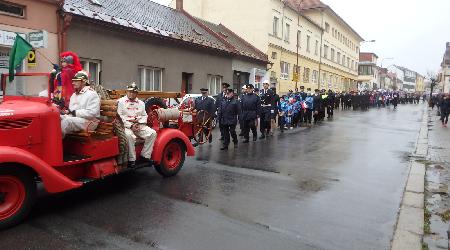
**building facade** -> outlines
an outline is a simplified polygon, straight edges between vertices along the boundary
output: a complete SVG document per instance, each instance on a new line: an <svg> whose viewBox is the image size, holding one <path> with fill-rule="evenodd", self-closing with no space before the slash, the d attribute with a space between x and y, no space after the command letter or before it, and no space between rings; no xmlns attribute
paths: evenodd
<svg viewBox="0 0 450 250"><path fill-rule="evenodd" d="M219 0L184 0L184 7L186 11L195 16L216 23L223 23L260 50L267 53L272 64L266 76L283 93L300 86L313 89L320 88L339 90L348 90L356 87L358 71L359 51L359 44L363 39L341 18L329 7L319 1L307 0L303 1L289 0L285 1L275 0L248 0L244 1L236 0L223 1ZM258 5L258 11L251 11L243 15L241 9L253 9ZM173 0L171 5L174 7L176 3L180 1Z"/></svg>
<svg viewBox="0 0 450 250"><path fill-rule="evenodd" d="M88 0L66 0L63 9L64 15L61 20L66 28L64 38L64 50L70 50L78 52L85 70L89 72L93 81L100 83L107 88L123 88L127 83L136 82L142 90L155 91L198 93L200 88L208 87L213 95L219 93L223 82L231 83L233 79L233 67L239 68L244 67L265 71L268 63L266 55L257 49L246 46L245 41L224 30L219 33L183 11L182 6L176 9L169 8L150 1L138 2L130 2L126 0L102 0L100 5ZM235 43L230 43L231 38Z"/></svg>
<svg viewBox="0 0 450 250"><path fill-rule="evenodd" d="M374 53L362 52L359 56L359 63L358 67L359 71L358 82L358 90L362 91L363 90L376 90L381 88L379 73L379 69L377 65L378 56Z"/></svg>
<svg viewBox="0 0 450 250"><path fill-rule="evenodd" d="M8 1L0 1L0 73L7 73L9 65L9 56L10 50L14 43L17 33L28 40L30 40L30 34L34 39L34 34L38 35L41 39L38 41L40 45L37 49L35 64L29 64L25 61L22 66L17 69L21 72L49 72L52 68L51 63L58 63L59 46L58 33L58 20L57 15L58 5L56 0L10 0ZM51 62L47 60L44 56L48 58Z"/></svg>
<svg viewBox="0 0 450 250"><path fill-rule="evenodd" d="M443 57L440 70L438 74L439 89L443 92L446 93L450 93L450 42L446 42L446 50Z"/></svg>

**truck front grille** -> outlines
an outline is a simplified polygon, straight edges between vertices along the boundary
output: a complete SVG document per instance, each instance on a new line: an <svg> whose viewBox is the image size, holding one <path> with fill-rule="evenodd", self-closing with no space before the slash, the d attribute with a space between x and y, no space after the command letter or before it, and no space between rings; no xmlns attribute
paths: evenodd
<svg viewBox="0 0 450 250"><path fill-rule="evenodd" d="M29 126L32 122L32 119L30 118L22 118L24 119L12 120L0 120L0 130L14 129L25 128Z"/></svg>

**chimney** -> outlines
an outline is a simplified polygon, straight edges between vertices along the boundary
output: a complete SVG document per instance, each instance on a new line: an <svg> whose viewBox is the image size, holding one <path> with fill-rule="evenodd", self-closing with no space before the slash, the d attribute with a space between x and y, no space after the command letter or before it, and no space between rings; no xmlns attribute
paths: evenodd
<svg viewBox="0 0 450 250"><path fill-rule="evenodd" d="M183 0L176 0L176 10L180 10L179 11L183 10Z"/></svg>

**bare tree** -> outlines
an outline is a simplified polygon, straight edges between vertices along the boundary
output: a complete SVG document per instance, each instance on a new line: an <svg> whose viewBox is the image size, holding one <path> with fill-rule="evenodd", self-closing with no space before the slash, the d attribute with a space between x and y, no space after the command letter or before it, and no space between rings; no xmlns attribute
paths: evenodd
<svg viewBox="0 0 450 250"><path fill-rule="evenodd" d="M426 77L430 82L430 89L431 87L430 96L430 101L432 97L432 95L434 88L437 84L438 79L437 78L437 74L434 72L430 70L428 70L427 73L427 77Z"/></svg>

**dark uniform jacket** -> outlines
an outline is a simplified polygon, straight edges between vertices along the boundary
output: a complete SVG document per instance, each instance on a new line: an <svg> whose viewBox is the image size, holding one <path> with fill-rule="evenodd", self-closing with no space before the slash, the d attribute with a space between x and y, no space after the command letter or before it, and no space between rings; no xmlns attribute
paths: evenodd
<svg viewBox="0 0 450 250"><path fill-rule="evenodd" d="M314 111L320 111L322 108L322 99L320 94L316 95L313 95L313 105Z"/></svg>
<svg viewBox="0 0 450 250"><path fill-rule="evenodd" d="M241 100L241 115L243 120L255 120L261 113L261 103L260 99L258 95L251 93L253 94L249 94L243 95L243 96Z"/></svg>
<svg viewBox="0 0 450 250"><path fill-rule="evenodd" d="M275 94L273 90L269 89L265 90L266 89L262 89L260 92L260 97L262 106L263 105L273 105L274 94Z"/></svg>
<svg viewBox="0 0 450 250"><path fill-rule="evenodd" d="M202 96L195 99L195 109L198 111L204 110L205 111L213 117L215 116L216 107L215 106L215 101L214 99L209 97L204 97Z"/></svg>
<svg viewBox="0 0 450 250"><path fill-rule="evenodd" d="M440 112L444 114L448 114L450 110L450 99L442 99L439 106L440 106Z"/></svg>
<svg viewBox="0 0 450 250"><path fill-rule="evenodd" d="M218 120L221 125L236 125L237 123L237 117L239 114L239 110L240 110L239 106L239 102L234 98L231 99L225 98L218 104Z"/></svg>

